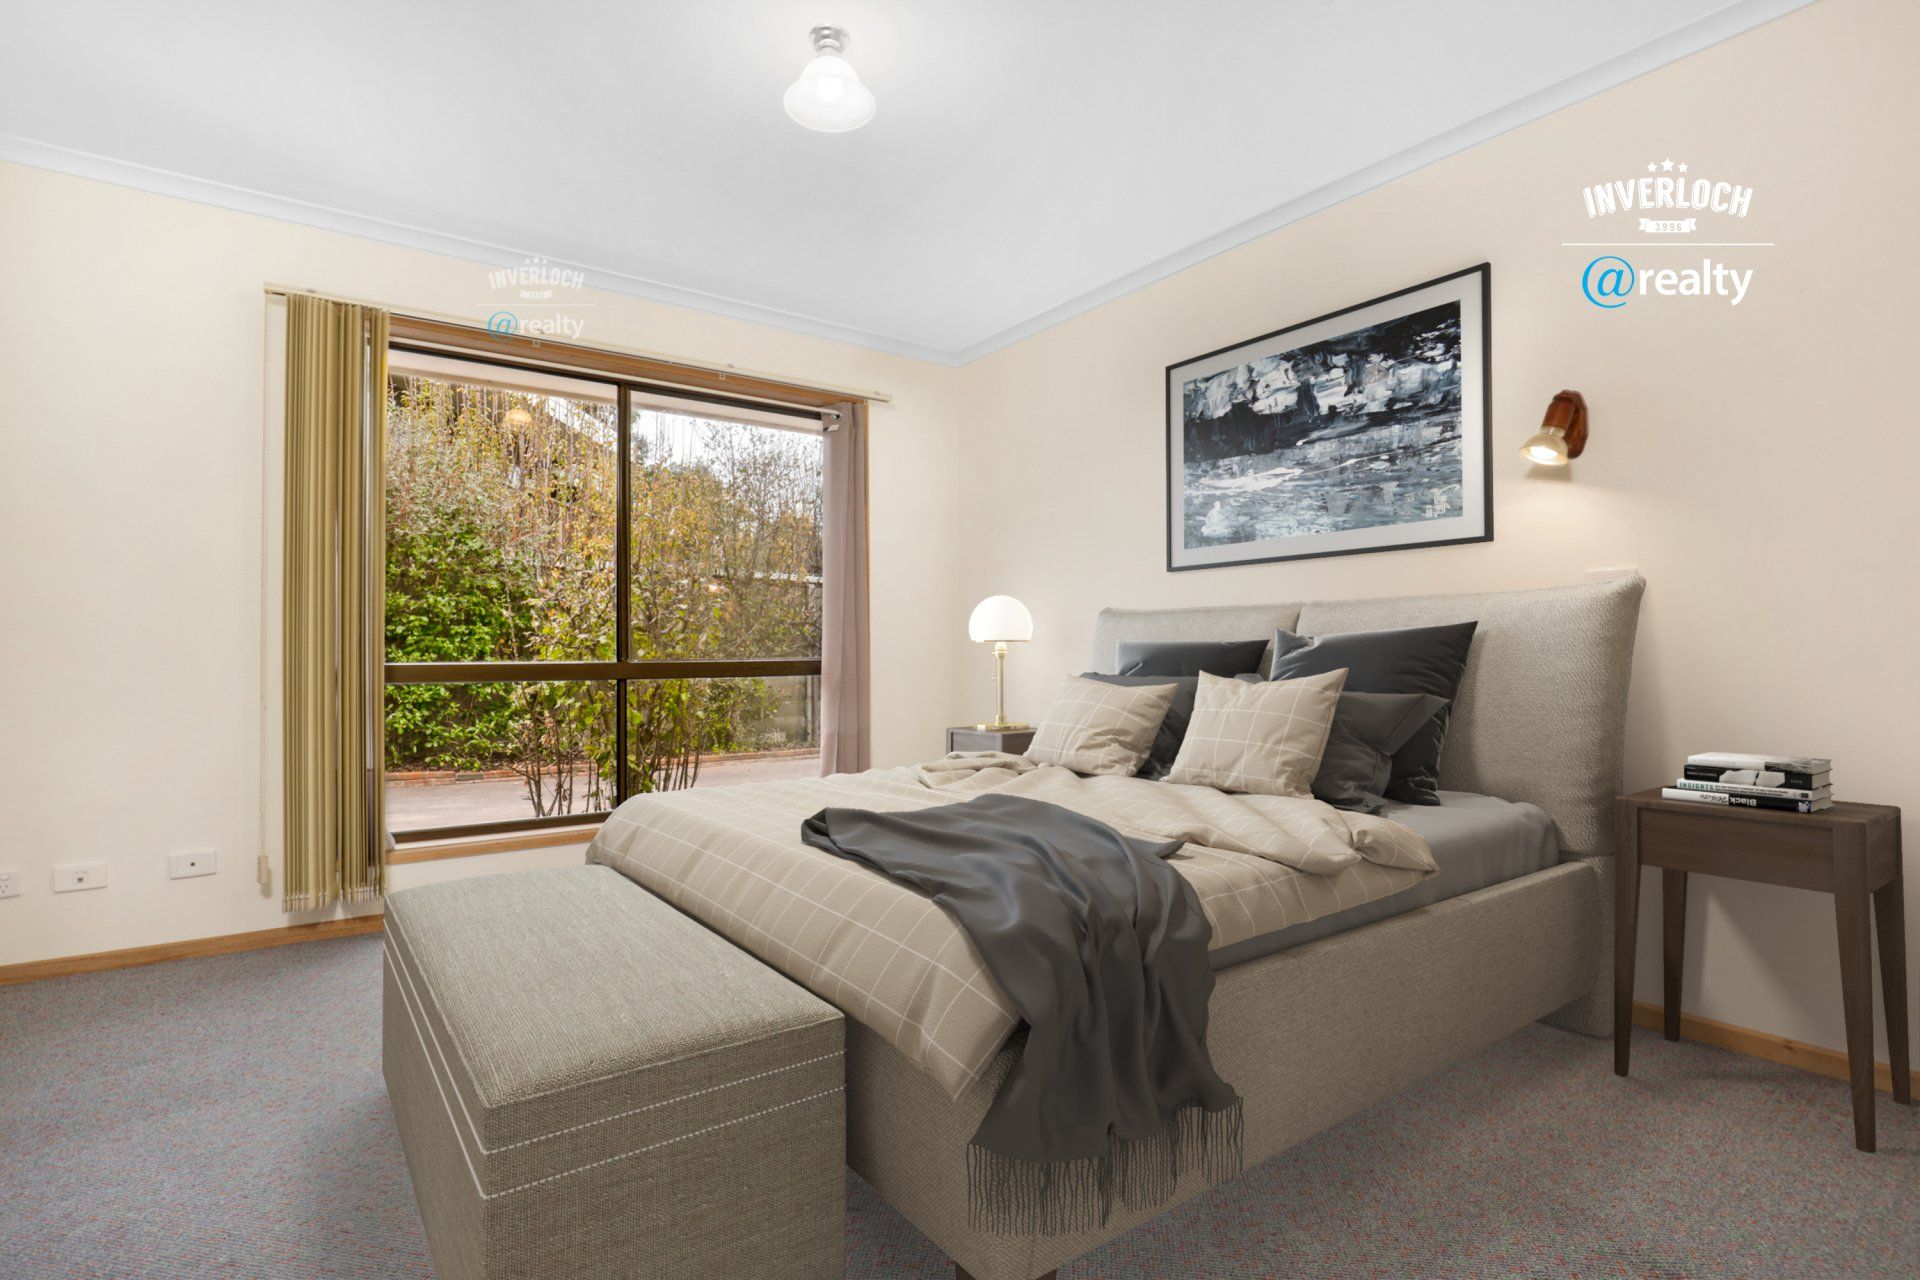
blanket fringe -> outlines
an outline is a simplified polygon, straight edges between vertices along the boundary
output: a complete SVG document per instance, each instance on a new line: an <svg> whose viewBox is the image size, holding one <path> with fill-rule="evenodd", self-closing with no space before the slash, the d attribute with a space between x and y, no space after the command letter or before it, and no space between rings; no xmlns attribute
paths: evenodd
<svg viewBox="0 0 1920 1280"><path fill-rule="evenodd" d="M1211 1186L1239 1174L1243 1160L1243 1107L1238 1098L1230 1106L1209 1112L1195 1102L1180 1107L1160 1134L1138 1139L1113 1139L1107 1156L1055 1162L1034 1162L994 1152L972 1143L967 1147L969 1224L975 1229L1007 1234L1061 1235L1105 1227L1116 1205L1135 1210L1162 1206L1172 1199L1182 1178L1192 1171Z"/></svg>

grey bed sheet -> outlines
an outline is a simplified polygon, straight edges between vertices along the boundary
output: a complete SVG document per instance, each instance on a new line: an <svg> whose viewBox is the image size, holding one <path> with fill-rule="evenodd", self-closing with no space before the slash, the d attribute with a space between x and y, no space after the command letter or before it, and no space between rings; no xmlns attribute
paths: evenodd
<svg viewBox="0 0 1920 1280"><path fill-rule="evenodd" d="M1472 793L1442 790L1438 807L1389 803L1381 815L1413 828L1427 839L1440 871L1407 889L1323 917L1238 942L1211 952L1212 966L1216 971L1552 867L1559 862L1558 837L1551 820L1542 808Z"/></svg>

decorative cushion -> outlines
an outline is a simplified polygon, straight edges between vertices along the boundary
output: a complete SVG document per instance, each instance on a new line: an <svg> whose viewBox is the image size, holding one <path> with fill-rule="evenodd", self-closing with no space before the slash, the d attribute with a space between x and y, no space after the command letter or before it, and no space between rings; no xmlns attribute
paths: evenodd
<svg viewBox="0 0 1920 1280"><path fill-rule="evenodd" d="M1176 690L1167 712L1155 735L1147 758L1137 771L1137 776L1151 780L1163 779L1172 766L1188 728L1193 709L1198 681L1197 676L1175 677L1113 675L1083 672L1081 678L1124 687L1148 686L1172 683ZM1235 678L1264 679L1256 674Z"/></svg>
<svg viewBox="0 0 1920 1280"><path fill-rule="evenodd" d="M1315 798L1339 808L1375 813L1384 807L1394 752L1447 703L1443 699L1421 694L1370 694L1342 692L1312 791ZM1264 682L1264 675L1244 674L1234 678L1243 682Z"/></svg>
<svg viewBox="0 0 1920 1280"><path fill-rule="evenodd" d="M1171 682L1133 686L1120 686L1069 675L1042 721L1026 754L1035 763L1060 765L1081 774L1133 774L1146 759L1178 687Z"/></svg>
<svg viewBox="0 0 1920 1280"><path fill-rule="evenodd" d="M1117 670L1120 675L1193 677L1203 672L1219 676L1230 676L1261 670L1269 641L1263 638L1258 640L1225 642L1203 641L1121 641L1117 648Z"/></svg>
<svg viewBox="0 0 1920 1280"><path fill-rule="evenodd" d="M1288 680L1257 683L1200 675L1193 717L1167 782L1210 786L1223 791L1306 797L1319 765L1347 673L1343 670Z"/></svg>
<svg viewBox="0 0 1920 1280"><path fill-rule="evenodd" d="M1437 626L1381 631L1360 631L1319 636L1302 645L1300 636L1285 632L1276 635L1269 676L1277 681L1345 668L1348 688L1357 693L1424 693L1452 701L1464 672L1476 622ZM1417 729L1394 756L1393 773L1385 797L1407 803L1436 805L1439 763L1448 724L1448 711L1443 709Z"/></svg>
<svg viewBox="0 0 1920 1280"><path fill-rule="evenodd" d="M1336 807L1378 812L1390 787L1395 754L1449 704L1445 699L1425 694L1379 694L1342 692L1321 763L1312 786L1314 796Z"/></svg>

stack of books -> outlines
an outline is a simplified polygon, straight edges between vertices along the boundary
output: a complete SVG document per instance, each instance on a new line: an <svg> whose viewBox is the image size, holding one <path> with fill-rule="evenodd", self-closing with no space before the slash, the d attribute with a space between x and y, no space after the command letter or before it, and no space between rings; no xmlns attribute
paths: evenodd
<svg viewBox="0 0 1920 1280"><path fill-rule="evenodd" d="M1703 753L1689 756L1682 775L1672 787L1662 788L1662 798L1680 801L1804 813L1820 812L1832 805L1831 761L1827 758L1726 753Z"/></svg>

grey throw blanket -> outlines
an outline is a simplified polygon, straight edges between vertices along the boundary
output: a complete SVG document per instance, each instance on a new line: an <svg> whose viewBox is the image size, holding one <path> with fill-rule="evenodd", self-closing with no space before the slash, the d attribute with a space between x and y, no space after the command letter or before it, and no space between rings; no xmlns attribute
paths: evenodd
<svg viewBox="0 0 1920 1280"><path fill-rule="evenodd" d="M1240 1171L1241 1103L1213 1069L1204 1043L1213 978L1208 958L1210 927L1190 884L1164 862L1181 845L1129 838L1093 818L1038 800L989 793L964 803L905 812L826 808L803 822L802 839L809 845L863 864L928 894L967 932L987 968L1027 1024L1025 1044L972 1140L969 1155L969 1213L975 1224L996 1231L1059 1233L1103 1225L1116 1202L1138 1209L1165 1203L1190 1168L1215 1182Z"/></svg>

